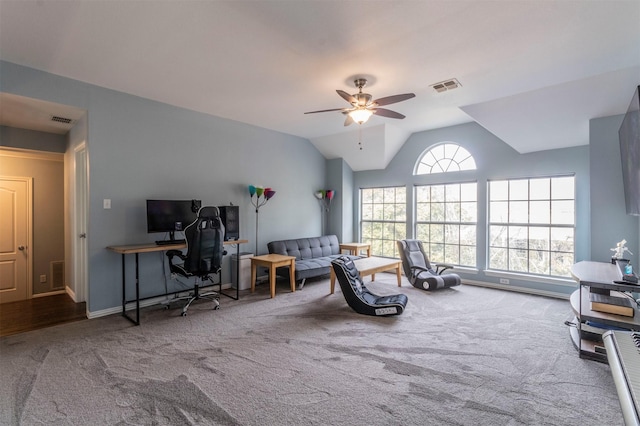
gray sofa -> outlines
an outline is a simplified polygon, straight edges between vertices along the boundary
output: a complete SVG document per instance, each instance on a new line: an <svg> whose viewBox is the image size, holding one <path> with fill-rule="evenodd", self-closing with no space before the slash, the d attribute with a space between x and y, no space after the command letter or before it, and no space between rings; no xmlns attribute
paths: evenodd
<svg viewBox="0 0 640 426"><path fill-rule="evenodd" d="M339 241L336 235L324 235L326 236L295 239L272 241L268 243L268 250L270 254L278 254L292 256L296 256L295 265L295 279L298 283L298 288L302 288L307 278L316 277L329 274L331 266L331 261L339 257L340 255ZM277 275L289 279L289 267L281 267L276 270ZM349 255L348 257L355 259L361 257Z"/></svg>

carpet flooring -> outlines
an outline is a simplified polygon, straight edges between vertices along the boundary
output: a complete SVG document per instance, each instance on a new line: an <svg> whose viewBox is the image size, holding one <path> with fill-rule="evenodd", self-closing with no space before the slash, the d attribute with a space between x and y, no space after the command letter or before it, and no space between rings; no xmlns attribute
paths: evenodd
<svg viewBox="0 0 640 426"><path fill-rule="evenodd" d="M186 317L180 317L180 308L165 310L158 306L143 309L140 326L134 326L118 315L77 322L0 338L0 425L486 425L623 425L616 393L608 365L578 358L564 323L571 313L568 301L465 285L430 293L413 288L405 281L399 290L392 274L378 274L368 287L377 294L405 293L410 300L403 316L381 318L358 315L347 306L339 289L330 296L328 279L307 282L304 289L291 293L286 282L279 283L275 299L269 298L267 285L259 286L254 294L243 291L239 302L222 297L220 311L205 302L192 305Z"/></svg>

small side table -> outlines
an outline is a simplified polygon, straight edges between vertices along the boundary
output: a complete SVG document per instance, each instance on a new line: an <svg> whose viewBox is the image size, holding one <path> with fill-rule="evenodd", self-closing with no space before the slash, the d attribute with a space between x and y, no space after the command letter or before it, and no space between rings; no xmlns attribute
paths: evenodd
<svg viewBox="0 0 640 426"><path fill-rule="evenodd" d="M277 254L266 254L268 255L255 256L251 258L251 292L253 293L255 290L257 266L263 266L269 268L270 297L275 298L276 268L285 266L289 266L289 272L291 291L295 293L295 256L288 256Z"/></svg>
<svg viewBox="0 0 640 426"><path fill-rule="evenodd" d="M342 243L339 245L341 254L343 250L348 250L352 254L356 255L360 255L362 250L366 250L366 256L369 257L371 256L371 249L369 243L358 243L352 242L354 243Z"/></svg>

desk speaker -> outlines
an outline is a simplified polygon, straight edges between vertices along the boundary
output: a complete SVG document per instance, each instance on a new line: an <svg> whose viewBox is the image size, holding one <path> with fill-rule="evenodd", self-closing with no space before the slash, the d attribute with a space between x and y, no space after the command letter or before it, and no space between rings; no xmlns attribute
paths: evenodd
<svg viewBox="0 0 640 426"><path fill-rule="evenodd" d="M239 239L239 206L219 206L220 216L223 224L225 228L225 233L224 240L226 241Z"/></svg>

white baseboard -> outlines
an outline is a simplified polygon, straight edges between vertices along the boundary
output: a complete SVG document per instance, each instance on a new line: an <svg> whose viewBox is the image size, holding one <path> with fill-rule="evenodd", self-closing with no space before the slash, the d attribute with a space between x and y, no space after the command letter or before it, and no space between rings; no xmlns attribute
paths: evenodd
<svg viewBox="0 0 640 426"><path fill-rule="evenodd" d="M87 311L87 317L90 319L116 314L122 314L122 306L118 306L116 307L108 308L103 310L95 311ZM175 295L164 296L166 295L163 295L140 301L140 308L156 305L171 299ZM231 282L226 284L222 284L222 290L228 289L232 287ZM127 307L128 312L132 310L133 302L130 302ZM183 294L187 294L190 290L186 289ZM214 286L208 286L203 288L212 287L218 287L217 284Z"/></svg>
<svg viewBox="0 0 640 426"><path fill-rule="evenodd" d="M478 286L497 289L502 290L518 292L562 299L569 300L570 295L562 293L541 290L529 288L514 286L503 285L495 283L463 279L462 284Z"/></svg>

